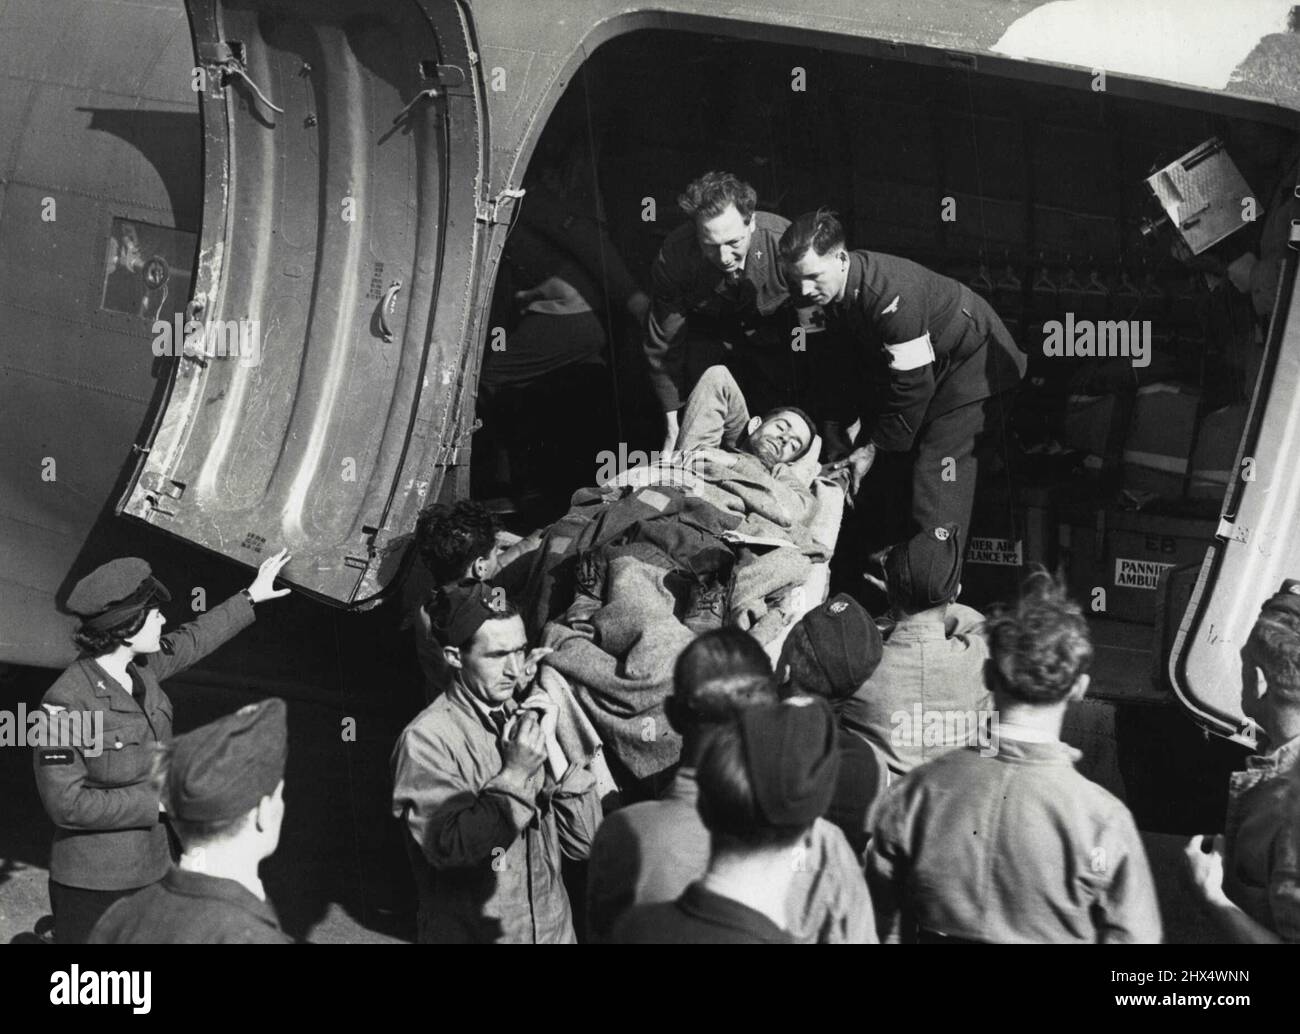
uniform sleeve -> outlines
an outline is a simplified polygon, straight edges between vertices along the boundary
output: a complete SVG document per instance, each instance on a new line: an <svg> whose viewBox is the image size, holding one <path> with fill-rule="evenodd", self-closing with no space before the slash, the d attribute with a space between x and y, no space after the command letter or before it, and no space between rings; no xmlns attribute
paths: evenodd
<svg viewBox="0 0 1300 1034"><path fill-rule="evenodd" d="M828 822L817 822L814 828L814 850L818 873L817 877L822 914L816 939L818 943L841 944L878 944L871 896L858 860L842 831Z"/></svg>
<svg viewBox="0 0 1300 1034"><path fill-rule="evenodd" d="M639 866L640 848L628 824L616 811L603 823L593 841L589 858L587 881L587 937L594 943L608 942L617 920L636 903L636 883Z"/></svg>
<svg viewBox="0 0 1300 1034"><path fill-rule="evenodd" d="M255 621L254 606L241 591L209 611L162 637L162 650L148 658L148 665L159 681L181 672L221 646Z"/></svg>
<svg viewBox="0 0 1300 1034"><path fill-rule="evenodd" d="M651 384L665 412L674 411L681 407L684 382L684 358L682 341L686 323L686 307L682 291L671 270L671 262L665 250L661 249L651 269L651 305L643 344L650 370Z"/></svg>
<svg viewBox="0 0 1300 1034"><path fill-rule="evenodd" d="M903 828L904 798L901 788L894 788L892 792L886 792L875 813L865 869L876 922L876 930L881 943L893 943L898 941L904 897L904 890L909 867Z"/></svg>
<svg viewBox="0 0 1300 1034"><path fill-rule="evenodd" d="M132 828L150 828L159 822L159 794L148 781L124 787L102 788L89 784L83 747L33 747L34 770L39 795L47 813L57 827L77 831L118 830ZM69 711L81 708L80 704L55 686L44 698L43 705L60 706Z"/></svg>
<svg viewBox="0 0 1300 1034"><path fill-rule="evenodd" d="M586 860L603 817L594 776L585 765L571 765L551 794L551 805L554 810L561 851L565 857L575 861Z"/></svg>
<svg viewBox="0 0 1300 1034"><path fill-rule="evenodd" d="M1161 943L1163 936L1162 926L1154 882L1140 837L1130 814L1126 808L1114 821L1103 837L1101 858L1111 871L1111 879L1101 902L1098 932L1101 943Z"/></svg>
<svg viewBox="0 0 1300 1034"><path fill-rule="evenodd" d="M399 744L394 759L393 813L402 819L426 859L433 868L463 868L491 860L494 848L508 848L535 816L536 777L522 784L502 771L476 793L461 773L460 766L442 741L409 729Z"/></svg>
<svg viewBox="0 0 1300 1034"><path fill-rule="evenodd" d="M740 439L750 418L748 406L734 376L726 366L718 365L706 370L692 390L682 415L676 449L686 452L698 447L713 447L734 448Z"/></svg>
<svg viewBox="0 0 1300 1034"><path fill-rule="evenodd" d="M866 438L883 451L902 452L910 450L936 388L934 376L934 353L923 306L898 293L871 303L874 311L871 319L887 354L887 366L877 375L883 378L880 406L875 423Z"/></svg>

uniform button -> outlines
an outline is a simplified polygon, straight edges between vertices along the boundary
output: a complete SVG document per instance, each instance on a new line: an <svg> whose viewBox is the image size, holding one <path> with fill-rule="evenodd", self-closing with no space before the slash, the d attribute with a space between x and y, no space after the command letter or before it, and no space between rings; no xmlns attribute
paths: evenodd
<svg viewBox="0 0 1300 1034"><path fill-rule="evenodd" d="M118 750L122 749L124 745L122 741L119 740L114 743L114 749L118 749Z"/></svg>

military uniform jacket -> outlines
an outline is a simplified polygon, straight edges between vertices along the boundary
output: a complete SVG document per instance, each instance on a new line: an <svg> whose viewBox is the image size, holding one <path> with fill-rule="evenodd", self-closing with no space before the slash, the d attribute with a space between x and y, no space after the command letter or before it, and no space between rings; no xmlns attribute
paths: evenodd
<svg viewBox="0 0 1300 1034"><path fill-rule="evenodd" d="M197 872L173 868L157 883L113 904L95 925L87 942L91 944L275 944L293 943L292 938L282 932L273 908L237 881Z"/></svg>
<svg viewBox="0 0 1300 1034"><path fill-rule="evenodd" d="M253 606L241 592L193 621L162 637L162 650L130 665L128 669L144 688L144 707L93 659L84 658L69 666L43 697L43 708L103 713L103 751L91 758L83 747L34 747L34 767L37 786L44 807L57 828L51 852L50 877L58 883L85 889L118 890L144 886L160 879L171 865L166 832L159 819L159 792L150 785L149 775L155 746L171 740L173 708L159 681L186 669L254 622Z"/></svg>
<svg viewBox="0 0 1300 1034"><path fill-rule="evenodd" d="M733 344L747 343L757 347L788 346L793 316L780 310L788 306L789 295L779 262L778 243L790 221L773 214L755 211L753 233L740 280L734 285L701 254L693 220L669 233L651 269L651 309L644 343L653 387L665 411L677 410L684 402L684 343L689 323L691 331Z"/></svg>
<svg viewBox="0 0 1300 1034"><path fill-rule="evenodd" d="M884 451L909 451L924 423L968 403L980 401L1019 385L1028 361L989 304L966 286L907 259L881 253L856 251L851 253L844 299L826 306L827 323L837 345L847 352L868 384L868 398L860 400L858 414L836 414L846 424L858 415L863 421L863 437Z"/></svg>
<svg viewBox="0 0 1300 1034"><path fill-rule="evenodd" d="M587 768L573 764L558 784L539 771L522 783L505 772L497 733L486 716L457 681L405 728L394 750L393 814L404 821L419 900L418 939L420 943L572 943L575 939L571 909L562 880L562 857L585 860L602 815L594 778Z"/></svg>

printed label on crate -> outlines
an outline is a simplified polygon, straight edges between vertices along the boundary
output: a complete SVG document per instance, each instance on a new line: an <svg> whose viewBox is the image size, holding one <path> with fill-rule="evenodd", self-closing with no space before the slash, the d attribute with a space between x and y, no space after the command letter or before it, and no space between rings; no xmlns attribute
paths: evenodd
<svg viewBox="0 0 1300 1034"><path fill-rule="evenodd" d="M1118 587L1152 590L1157 589L1160 573L1175 566L1174 564L1134 559L1116 558L1114 585Z"/></svg>
<svg viewBox="0 0 1300 1034"><path fill-rule="evenodd" d="M970 537L965 562L1005 566L1023 566L1023 541L986 537Z"/></svg>

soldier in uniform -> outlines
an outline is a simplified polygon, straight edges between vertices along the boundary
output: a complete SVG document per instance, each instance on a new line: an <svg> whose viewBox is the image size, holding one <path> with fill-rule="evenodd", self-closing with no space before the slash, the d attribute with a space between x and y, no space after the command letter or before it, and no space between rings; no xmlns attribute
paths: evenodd
<svg viewBox="0 0 1300 1034"><path fill-rule="evenodd" d="M789 220L758 210L755 188L726 172L710 172L691 183L677 200L693 220L669 233L651 270L651 304L644 343L653 387L667 417L663 453L673 452L679 429L678 413L696 380L710 367L722 363L731 369L753 411L764 412L789 399L788 394L793 371L790 335L794 317L776 249Z"/></svg>
<svg viewBox="0 0 1300 1034"><path fill-rule="evenodd" d="M293 943L282 930L257 873L261 861L271 855L278 845L284 812L283 789L287 750L286 706L283 700L272 698L252 705L176 738L167 754L164 801L184 848L181 860L162 880L114 904L95 925L89 944Z"/></svg>
<svg viewBox="0 0 1300 1034"><path fill-rule="evenodd" d="M167 636L161 635L165 620L158 605L172 598L144 559L124 557L101 566L75 585L66 606L83 619L74 639L84 655L61 675L42 698L42 706L52 717L64 711L103 714L103 742L99 745L48 745L34 747L35 781L44 806L56 828L51 854L49 888L57 942L81 944L104 911L118 899L165 876L171 860L159 788L151 776L155 746L171 740L173 707L159 682L187 668L254 622L254 604L289 593L272 587L289 554L283 550L263 562L251 586Z"/></svg>
<svg viewBox="0 0 1300 1034"><path fill-rule="evenodd" d="M901 513L905 519L883 531L880 546L905 539L921 529L953 524L968 530L978 477L1001 448L1012 395L1024 375L1028 361L989 304L965 286L906 259L866 250L847 251L843 227L830 211L822 210L801 215L781 236L780 254L792 292L801 301L823 306L831 338L866 381L863 395L832 424L846 425L859 417L863 427L854 448L833 425L824 432L833 469L848 469L854 494L881 452L905 461L893 464L905 482L910 474L910 506L891 507L882 499L876 511Z"/></svg>

